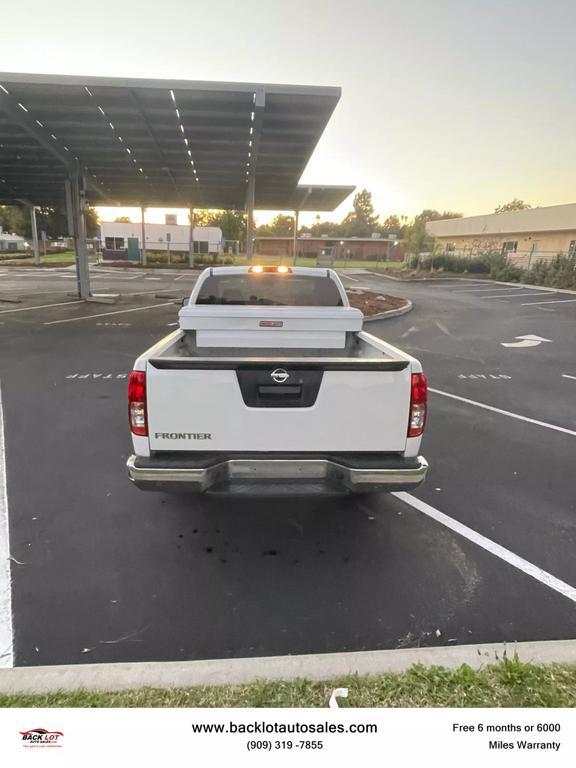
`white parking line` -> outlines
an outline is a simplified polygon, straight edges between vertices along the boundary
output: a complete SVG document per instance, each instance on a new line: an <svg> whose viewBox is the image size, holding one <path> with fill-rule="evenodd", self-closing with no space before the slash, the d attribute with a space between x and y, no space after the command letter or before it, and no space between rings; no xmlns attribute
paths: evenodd
<svg viewBox="0 0 576 768"><path fill-rule="evenodd" d="M0 314L4 314L18 312L31 311L35 309L40 309L53 307L64 306L74 304L82 303L80 299L72 301L42 305L6 310L1 310Z"/></svg>
<svg viewBox="0 0 576 768"><path fill-rule="evenodd" d="M129 309L110 312L90 315L79 317L45 322L44 325L61 324L63 323L74 322L85 320L90 320L95 318L121 314L162 307L173 305L172 301L160 304L150 305Z"/></svg>
<svg viewBox="0 0 576 768"><path fill-rule="evenodd" d="M576 302L576 299L560 299L562 300L543 301L539 302L535 302L523 303L521 306L539 305L544 304L571 303Z"/></svg>
<svg viewBox="0 0 576 768"><path fill-rule="evenodd" d="M491 296L481 296L480 298L484 300L487 299L492 299L508 297L538 296L547 295L555 295L549 291L543 292L531 292L525 292L505 293L495 294Z"/></svg>
<svg viewBox="0 0 576 768"><path fill-rule="evenodd" d="M95 268L90 267L90 275L96 275L99 273L104 273L113 275L118 276L122 276L131 268L127 268L124 272L118 269L110 268L108 269L99 267Z"/></svg>
<svg viewBox="0 0 576 768"><path fill-rule="evenodd" d="M394 496L419 511L497 557L572 601L576 604L576 588L557 578L551 574L495 542L426 503L406 492L394 492Z"/></svg>
<svg viewBox="0 0 576 768"><path fill-rule="evenodd" d="M497 290L506 291L510 291L510 286L504 286L500 289L498 289L498 286L492 286L488 288L485 287L481 288L473 288L457 289L450 292L453 293L474 293L489 292L493 292ZM521 290L520 286L517 290Z"/></svg>
<svg viewBox="0 0 576 768"><path fill-rule="evenodd" d="M355 282L359 282L359 279L357 278L351 277L350 275L342 273L340 273L340 277L344 279L349 280Z"/></svg>
<svg viewBox="0 0 576 768"><path fill-rule="evenodd" d="M408 283L419 283L423 282L427 283L427 288L449 289L453 287L454 283L447 283L446 280L458 280L458 288L450 292L459 292L466 288L471 289L472 286L478 286L479 283L486 285L490 282L486 280L462 280L455 278L431 278L427 280L417 279L419 280L407 280ZM497 288L499 285L495 285L492 289Z"/></svg>
<svg viewBox="0 0 576 768"><path fill-rule="evenodd" d="M2 401L1 390L0 391L0 667L13 667L13 628L12 624L10 550L7 493L5 452L4 429Z"/></svg>
<svg viewBox="0 0 576 768"><path fill-rule="evenodd" d="M576 436L576 431L520 415L483 403L432 388L428 388L430 392L466 403L474 406L488 410L519 420L556 431L574 436Z"/></svg>

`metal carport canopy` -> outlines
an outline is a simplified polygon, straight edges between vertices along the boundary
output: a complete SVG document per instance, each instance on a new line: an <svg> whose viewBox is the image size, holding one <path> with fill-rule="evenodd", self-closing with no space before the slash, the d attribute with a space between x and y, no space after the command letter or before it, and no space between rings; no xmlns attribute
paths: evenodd
<svg viewBox="0 0 576 768"><path fill-rule="evenodd" d="M82 174L86 180L86 198L92 203L166 207L245 208L250 180L254 186L254 207L263 210L333 210L354 190L353 186L298 185L301 176L340 98L340 88L332 87L86 77L0 73L0 203L9 204L25 200L34 205L62 205L65 201L64 182L73 174Z"/></svg>

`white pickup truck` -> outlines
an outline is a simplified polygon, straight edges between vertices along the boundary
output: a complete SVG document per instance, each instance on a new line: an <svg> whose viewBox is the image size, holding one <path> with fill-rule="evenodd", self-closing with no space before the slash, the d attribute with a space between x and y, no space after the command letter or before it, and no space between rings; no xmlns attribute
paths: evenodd
<svg viewBox="0 0 576 768"><path fill-rule="evenodd" d="M139 488L151 490L233 490L245 485L297 485L299 490L388 491L412 489L424 481L428 463L418 454L426 418L427 383L419 361L362 330L363 313L351 307L339 277L332 269L252 266L208 268L201 274L186 305L179 311L179 328L137 358L129 383L129 422L135 451L127 462L129 477Z"/></svg>

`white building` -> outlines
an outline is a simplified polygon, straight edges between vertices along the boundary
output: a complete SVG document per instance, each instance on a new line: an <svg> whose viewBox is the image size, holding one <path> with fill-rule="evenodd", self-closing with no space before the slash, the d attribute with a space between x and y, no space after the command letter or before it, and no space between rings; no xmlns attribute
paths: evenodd
<svg viewBox="0 0 576 768"><path fill-rule="evenodd" d="M167 251L188 253L190 245L190 225L145 223L146 251ZM128 238L138 240L138 247L142 248L142 223L110 222L100 222L102 248L108 251L121 251L128 248ZM217 227L193 227L193 253L216 254L223 252L223 241L222 230Z"/></svg>
<svg viewBox="0 0 576 768"><path fill-rule="evenodd" d="M9 251L24 251L29 249L30 247L29 243L22 237L14 234L4 233L2 227L0 227L0 252Z"/></svg>

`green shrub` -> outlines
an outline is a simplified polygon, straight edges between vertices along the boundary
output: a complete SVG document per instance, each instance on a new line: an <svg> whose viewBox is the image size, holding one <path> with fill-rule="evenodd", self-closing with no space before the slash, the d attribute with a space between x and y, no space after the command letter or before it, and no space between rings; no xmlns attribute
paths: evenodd
<svg viewBox="0 0 576 768"><path fill-rule="evenodd" d="M508 255L493 251L479 254L473 257L463 257L448 253L426 256L411 255L407 265L410 270L437 271L456 273L489 274L492 279L504 282L519 282L550 287L576 290L576 255L570 256L559 254L551 261L539 261L535 263L528 269L511 264Z"/></svg>
<svg viewBox="0 0 576 768"><path fill-rule="evenodd" d="M194 266L204 268L209 266L230 265L234 265L234 259L233 255L223 254L215 255L217 254L197 254L194 258Z"/></svg>
<svg viewBox="0 0 576 768"><path fill-rule="evenodd" d="M495 280L505 282L522 282L525 274L525 271L518 267L511 265L506 265L501 267L493 268L490 271L490 276Z"/></svg>
<svg viewBox="0 0 576 768"><path fill-rule="evenodd" d="M481 256L476 257L469 258L469 264L467 272L476 273L488 274L490 271L490 262L487 257Z"/></svg>
<svg viewBox="0 0 576 768"><path fill-rule="evenodd" d="M410 268L415 269L421 269L427 271L441 271L459 274L463 273L486 274L490 272L490 263L486 256L482 255L474 257L464 257L449 253L446 253L423 257L412 256L410 260Z"/></svg>
<svg viewBox="0 0 576 768"><path fill-rule="evenodd" d="M492 253L485 256L489 266L490 277L496 280L507 282L516 282L522 280L523 271L521 268L511 265L508 261L508 257L501 253Z"/></svg>
<svg viewBox="0 0 576 768"><path fill-rule="evenodd" d="M567 256L559 254L552 261L546 262L540 261L536 263L525 273L524 280L527 283L559 288L570 289L576 289L576 255L572 256Z"/></svg>
<svg viewBox="0 0 576 768"><path fill-rule="evenodd" d="M559 253L552 261L539 261L533 264L528 270L509 264L506 256L498 255L492 258L490 274L494 279L506 282L520 282L549 287L569 289L576 289L576 256L568 256Z"/></svg>
<svg viewBox="0 0 576 768"><path fill-rule="evenodd" d="M27 251L5 251L0 254L0 261L17 260L28 259L32 256L31 252Z"/></svg>

